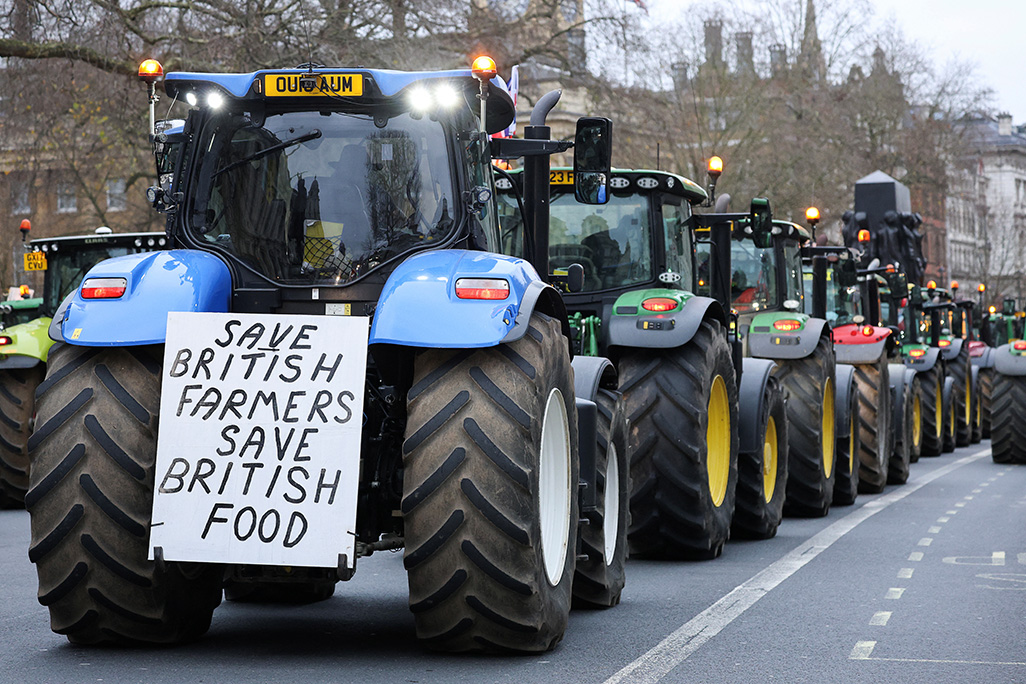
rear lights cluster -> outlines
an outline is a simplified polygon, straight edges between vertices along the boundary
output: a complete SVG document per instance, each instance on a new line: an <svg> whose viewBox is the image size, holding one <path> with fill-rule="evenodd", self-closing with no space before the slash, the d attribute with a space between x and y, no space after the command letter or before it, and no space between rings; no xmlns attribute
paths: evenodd
<svg viewBox="0 0 1026 684"><path fill-rule="evenodd" d="M124 278L89 278L82 283L81 290L81 296L85 299L114 299L119 298L125 293L127 286L127 280Z"/></svg>
<svg viewBox="0 0 1026 684"><path fill-rule="evenodd" d="M0 338L0 347L4 347L13 344L13 339L9 336L3 334Z"/></svg>
<svg viewBox="0 0 1026 684"><path fill-rule="evenodd" d="M801 329L802 325L801 321L794 319L782 319L774 322L773 326L777 331L789 332Z"/></svg>
<svg viewBox="0 0 1026 684"><path fill-rule="evenodd" d="M505 300L509 295L509 283L501 279L473 278L459 278L455 284L455 293L458 298L463 299L492 300Z"/></svg>
<svg viewBox="0 0 1026 684"><path fill-rule="evenodd" d="M664 297L657 297L644 300L641 305L644 310L655 312L665 312L672 311L678 307L679 303L676 299Z"/></svg>
<svg viewBox="0 0 1026 684"><path fill-rule="evenodd" d="M926 354L926 350L921 348L916 348L909 351L909 355L914 358L920 358Z"/></svg>
<svg viewBox="0 0 1026 684"><path fill-rule="evenodd" d="M1021 340L1013 343L1013 348L1017 351L1026 351L1026 340Z"/></svg>

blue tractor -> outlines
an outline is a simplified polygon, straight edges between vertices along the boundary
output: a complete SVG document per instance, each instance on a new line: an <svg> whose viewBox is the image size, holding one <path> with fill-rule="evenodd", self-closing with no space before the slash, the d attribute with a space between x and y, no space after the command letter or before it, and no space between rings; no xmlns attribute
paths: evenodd
<svg viewBox="0 0 1026 684"><path fill-rule="evenodd" d="M312 65L242 74L171 73L163 80L166 94L190 107L184 122L153 127L155 62L139 72L150 88L151 126L159 179L147 196L164 213L174 249L113 259L95 266L54 315L48 373L39 390L37 428L31 440L31 559L37 566L40 602L50 609L52 629L76 643L123 642L176 643L202 635L222 597L321 600L355 572L356 559L380 550L403 550L417 635L434 649L537 652L553 648L564 635L571 603L614 606L625 581L627 493L617 469L626 469L626 418L618 403L599 421L595 398L617 388L616 371L605 359L572 359L570 328L560 293L547 280L547 251L537 250L520 259L501 254L491 160L522 157L541 194L525 193L532 234L547 233L548 157L574 145L552 140L543 121L555 98L540 102L522 139L490 137L512 124L515 106L489 58L479 58L470 70L407 72ZM601 203L609 176L611 124L607 118L578 120L575 161L581 201ZM276 385L298 377L306 359L313 359L316 384L277 403ZM344 350L359 361L354 388L335 395L329 390ZM316 442L318 430L348 423L356 442ZM320 542L314 542L316 506L331 506ZM317 334L344 318L347 332L319 343ZM217 440L203 437L208 424L190 419L226 422ZM268 510L244 505L257 490ZM210 332L218 343L187 348ZM197 383L173 394L182 378Z"/></svg>

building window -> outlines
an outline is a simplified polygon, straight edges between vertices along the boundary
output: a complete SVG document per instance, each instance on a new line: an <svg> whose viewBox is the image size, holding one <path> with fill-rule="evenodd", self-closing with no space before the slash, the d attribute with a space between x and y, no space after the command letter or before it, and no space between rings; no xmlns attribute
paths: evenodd
<svg viewBox="0 0 1026 684"><path fill-rule="evenodd" d="M77 211L77 199L74 185L70 183L60 183L57 187L57 209L58 213L73 213Z"/></svg>
<svg viewBox="0 0 1026 684"><path fill-rule="evenodd" d="M26 180L13 179L10 186L11 194L11 213L16 215L21 214L27 214L31 213L31 206L29 196L29 184Z"/></svg>
<svg viewBox="0 0 1026 684"><path fill-rule="evenodd" d="M106 189L107 211L124 211L126 208L126 183L124 179L114 179L107 181Z"/></svg>

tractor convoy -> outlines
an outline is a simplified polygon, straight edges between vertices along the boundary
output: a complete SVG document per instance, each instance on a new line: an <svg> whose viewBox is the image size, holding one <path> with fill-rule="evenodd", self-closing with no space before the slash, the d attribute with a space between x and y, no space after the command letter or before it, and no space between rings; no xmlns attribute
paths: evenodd
<svg viewBox="0 0 1026 684"><path fill-rule="evenodd" d="M0 497L31 514L31 559L53 630L77 644L179 643L201 637L221 599L301 603L326 599L375 551L402 551L416 635L429 648L446 651L539 652L554 648L565 635L570 608L611 608L619 603L632 557L714 560L732 538L772 538L785 516L818 516L910 478L910 463L992 436L995 462L1026 462L1026 343L1014 300L997 312L929 283L907 187L879 172L859 181L839 246L815 240L818 211L806 214L808 227L774 218L767 198L750 198L745 211L730 211L730 195L715 196L722 160L711 158L707 187L668 171L612 168L613 124L603 117L580 118L573 142L554 139L545 119L561 97L557 90L538 99L520 138L505 134L515 119L514 98L490 58L480 57L466 70L411 72L305 65L243 74L168 73L150 59L139 68L148 89L157 181L146 197L166 218L166 232L35 240L27 247L25 270L46 270L44 296L33 304L6 303L0 350ZM154 121L159 79L169 97L189 106L183 120ZM573 165L553 168L550 157L567 153Z"/></svg>

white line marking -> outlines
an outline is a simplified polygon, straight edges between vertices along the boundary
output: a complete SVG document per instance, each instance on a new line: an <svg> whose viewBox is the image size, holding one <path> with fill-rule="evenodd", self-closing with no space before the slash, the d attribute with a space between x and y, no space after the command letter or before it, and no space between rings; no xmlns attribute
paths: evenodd
<svg viewBox="0 0 1026 684"><path fill-rule="evenodd" d="M966 503L964 502L959 502L955 504L955 506L960 508L965 507Z"/></svg>
<svg viewBox="0 0 1026 684"><path fill-rule="evenodd" d="M877 642L875 641L858 641L850 654L849 659L868 660L873 651Z"/></svg>
<svg viewBox="0 0 1026 684"><path fill-rule="evenodd" d="M904 579L908 579L912 577L914 572L914 568L903 568L898 571L897 578Z"/></svg>
<svg viewBox="0 0 1026 684"><path fill-rule="evenodd" d="M982 489L978 488L971 491L972 494L977 494L982 493ZM972 498L970 497L965 497L968 498Z"/></svg>
<svg viewBox="0 0 1026 684"><path fill-rule="evenodd" d="M856 656L854 649L849 659L869 660L874 661L916 663L953 664L992 665L1026 666L1026 662L985 661L963 660L925 659L916 659ZM870 643L875 645L875 642L859 642L859 644L866 643Z"/></svg>
<svg viewBox="0 0 1026 684"><path fill-rule="evenodd" d="M608 678L603 684L618 684L625 681L634 684L654 684L721 631L760 599L845 535L867 519L937 479L969 463L990 455L989 448L957 460L932 472L921 479L872 500L833 523L725 595L705 610L671 633L651 649ZM866 656L873 650L871 645Z"/></svg>
<svg viewBox="0 0 1026 684"><path fill-rule="evenodd" d="M889 588L884 597L885 599L896 600L901 598L906 588Z"/></svg>
<svg viewBox="0 0 1026 684"><path fill-rule="evenodd" d="M950 517L946 516L941 516L943 517L938 518L937 522L942 523L946 523L950 521Z"/></svg>
<svg viewBox="0 0 1026 684"><path fill-rule="evenodd" d="M910 561L921 561L924 556L923 552L916 551L911 553L908 559Z"/></svg>
<svg viewBox="0 0 1026 684"><path fill-rule="evenodd" d="M941 527L939 526L933 526L928 529L928 533L932 534L936 534L941 532Z"/></svg>
<svg viewBox="0 0 1026 684"><path fill-rule="evenodd" d="M879 626L885 626L889 620L892 614L892 611L879 611L873 615L869 623L870 625Z"/></svg>
<svg viewBox="0 0 1026 684"><path fill-rule="evenodd" d="M946 515L954 515L958 513L960 511L956 510L948 510L950 511L946 511Z"/></svg>
<svg viewBox="0 0 1026 684"><path fill-rule="evenodd" d="M966 500L972 500L974 497L972 495L968 495L963 498Z"/></svg>
<svg viewBox="0 0 1026 684"><path fill-rule="evenodd" d="M978 486L982 488L982 487L986 487L989 486L990 482L988 481L989 482L984 482L979 484Z"/></svg>
<svg viewBox="0 0 1026 684"><path fill-rule="evenodd" d="M927 537L919 540L917 544L919 546L930 546L932 542L932 538Z"/></svg>

